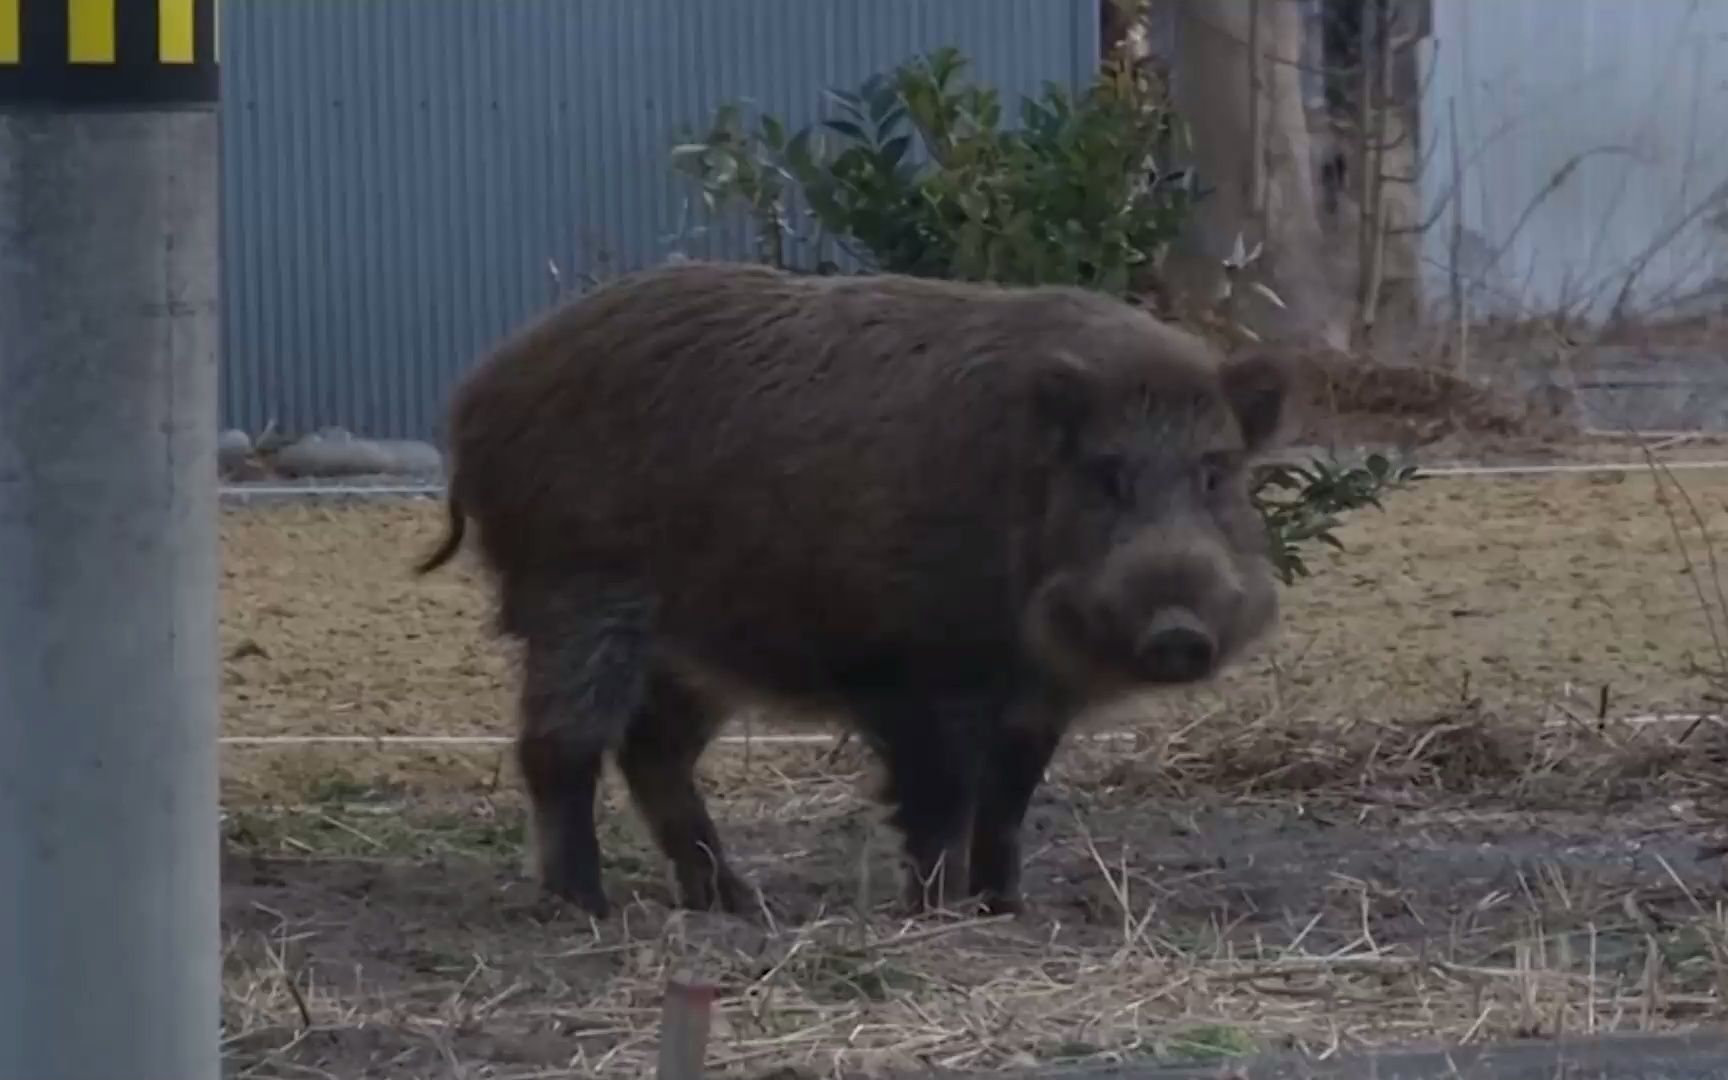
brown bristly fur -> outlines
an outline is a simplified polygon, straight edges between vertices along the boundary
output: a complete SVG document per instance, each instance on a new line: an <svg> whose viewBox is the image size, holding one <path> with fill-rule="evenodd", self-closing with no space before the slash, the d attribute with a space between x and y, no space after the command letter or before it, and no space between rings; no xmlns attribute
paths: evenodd
<svg viewBox="0 0 1728 1080"><path fill-rule="evenodd" d="M688 902L744 906L689 771L738 693L852 720L884 756L910 860L919 874L966 863L965 819L971 816L972 885L1011 907L1020 814L1072 714L1091 701L1146 685L1205 677L1255 639L1277 614L1260 522L1246 498L1245 458L1272 438L1285 392L1281 370L1262 356L1224 364L1199 341L1124 303L1083 289L1013 288L897 277L813 277L733 264L689 263L630 274L560 307L506 341L459 386L450 410L450 531L420 572L448 561L472 518L482 557L499 584L501 629L527 642L521 758L535 802L547 884L602 912L591 795L601 753L616 752L637 803L673 862Z"/></svg>

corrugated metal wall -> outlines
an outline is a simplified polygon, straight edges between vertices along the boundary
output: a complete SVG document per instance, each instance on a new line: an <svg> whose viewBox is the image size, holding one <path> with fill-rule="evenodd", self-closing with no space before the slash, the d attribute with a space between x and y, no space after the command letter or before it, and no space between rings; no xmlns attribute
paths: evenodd
<svg viewBox="0 0 1728 1080"><path fill-rule="evenodd" d="M1457 207L1464 227L1457 264L1465 280L1479 283L1470 296L1476 313L1547 314L1566 307L1599 317L1610 309L1633 268L1647 261L1632 290L1634 304L1648 308L1702 288L1728 271L1728 215L1697 212L1702 199L1728 181L1728 2L1699 0L1433 0L1433 37L1421 127L1431 154L1422 172L1423 203L1431 210L1442 205L1453 178L1452 118L1455 114L1463 194L1422 238L1427 300L1446 304Z"/></svg>
<svg viewBox="0 0 1728 1080"><path fill-rule="evenodd" d="M481 350L553 298L549 259L567 276L659 263L674 245L690 190L669 170L668 151L683 127L700 128L724 101L745 98L797 125L817 117L824 89L855 84L918 53L944 45L959 46L1010 102L1050 80L1074 86L1090 75L1097 51L1096 0L352 0L250 0L227 5L222 21L225 307L223 423L256 432L271 418L287 431L337 424L373 436L432 437L439 425L449 385ZM747 256L736 232L683 245L690 253Z"/></svg>

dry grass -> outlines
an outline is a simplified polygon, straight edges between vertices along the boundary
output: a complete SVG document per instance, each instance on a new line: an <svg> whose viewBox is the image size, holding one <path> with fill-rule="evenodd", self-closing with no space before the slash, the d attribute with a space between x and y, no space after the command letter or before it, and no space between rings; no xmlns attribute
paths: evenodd
<svg viewBox="0 0 1728 1080"><path fill-rule="evenodd" d="M348 747L231 750L225 755L227 980L224 1007L230 1072L240 1077L639 1077L653 1069L660 989L672 973L691 972L720 987L709 1067L726 1076L811 1076L934 1065L953 1068L1216 1059L1287 1047L1314 1054L1416 1041L1477 1042L1518 1035L1688 1028L1721 1024L1728 981L1728 910L1720 859L1728 847L1728 728L1717 722L1641 722L1638 713L1708 706L1725 666L1704 613L1715 596L1704 534L1721 527L1721 474L1684 475L1691 507L1644 476L1434 482L1352 522L1344 534L1352 551L1293 592L1286 629L1275 648L1219 685L1092 721L1133 737L1068 745L1036 802L1027 828L1029 915L1020 920L899 920L892 914L893 839L862 795L868 763L855 747L718 746L704 763L705 782L736 866L762 890L762 912L748 921L673 911L662 867L609 777L602 837L617 914L598 925L545 902L522 872L523 805L505 752L459 748L414 755ZM417 585L394 571L430 538L432 506L344 510L294 507L229 514L228 731L241 734L507 730L509 666L479 631L485 603L466 571Z"/></svg>
<svg viewBox="0 0 1728 1080"><path fill-rule="evenodd" d="M228 830L245 849L230 876L230 1051L255 1076L354 1075L363 1061L379 1076L639 1076L652 1067L659 992L672 973L693 972L721 988L710 1063L722 1075L828 1075L843 1070L1206 1059L1286 1047L1317 1054L1418 1040L1472 1042L1511 1036L1689 1027L1721 1020L1728 926L1714 861L1728 732L1707 724L1681 745L1679 725L1512 724L1469 710L1428 723L1329 731L1326 743L1270 717L1227 733L1217 725L1067 750L1033 813L1027 884L1036 907L1026 920L899 920L891 914L891 841L859 794L866 762L809 746L716 750L705 773L737 864L762 888L763 912L751 922L671 910L657 859L611 787L605 838L618 914L598 925L545 905L519 871L523 811L512 780L377 792L333 769L294 806L238 808Z"/></svg>

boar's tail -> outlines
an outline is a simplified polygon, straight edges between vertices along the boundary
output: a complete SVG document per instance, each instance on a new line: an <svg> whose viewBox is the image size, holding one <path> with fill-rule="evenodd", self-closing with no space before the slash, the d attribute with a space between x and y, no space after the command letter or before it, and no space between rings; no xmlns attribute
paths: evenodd
<svg viewBox="0 0 1728 1080"><path fill-rule="evenodd" d="M415 565L414 570L417 576L424 575L444 565L457 553L463 541L466 525L466 517L452 487L446 498L447 524L445 536L438 548Z"/></svg>

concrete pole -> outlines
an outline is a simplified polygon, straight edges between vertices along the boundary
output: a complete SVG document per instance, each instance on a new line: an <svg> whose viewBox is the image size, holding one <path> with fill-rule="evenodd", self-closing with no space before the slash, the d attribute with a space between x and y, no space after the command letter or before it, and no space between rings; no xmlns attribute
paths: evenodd
<svg viewBox="0 0 1728 1080"><path fill-rule="evenodd" d="M25 22L22 71L0 71L0 1077L36 1080L215 1080L219 1075L220 994L217 746L216 358L217 354L217 119L212 80L148 78L156 53L130 52L124 24L116 64L70 70L63 56L31 57L31 44L54 40ZM67 4L33 0L32 7L66 23ZM122 8L146 9L147 0L123 0Z"/></svg>

